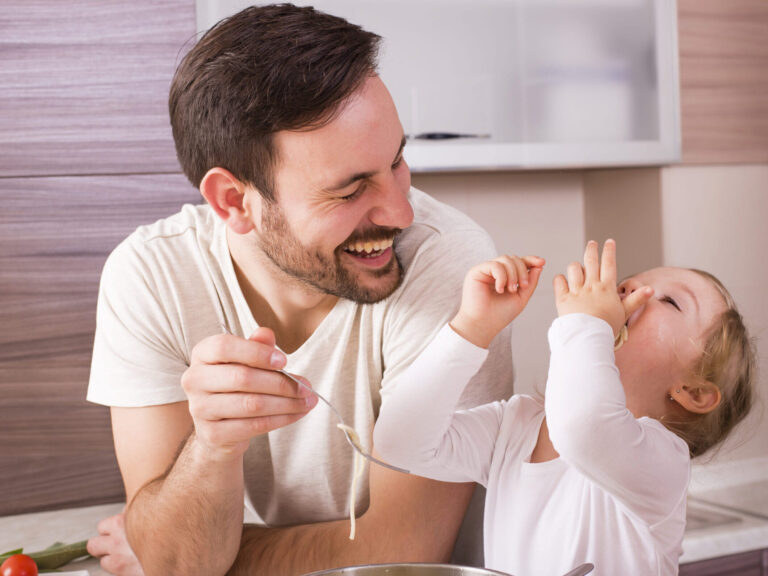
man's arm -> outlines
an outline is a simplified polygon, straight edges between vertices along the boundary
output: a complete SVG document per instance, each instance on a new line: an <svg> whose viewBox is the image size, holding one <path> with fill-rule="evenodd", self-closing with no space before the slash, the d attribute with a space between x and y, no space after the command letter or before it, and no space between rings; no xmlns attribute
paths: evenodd
<svg viewBox="0 0 768 576"><path fill-rule="evenodd" d="M163 569L165 574L194 574L205 567L205 575L224 574L236 553L238 559L229 574L299 574L336 566L393 561L448 561L473 485L441 483L372 466L370 472L370 508L358 520L357 535L354 541L349 540L349 520L282 528L242 527L242 469L205 465L205 459L197 461L194 437L185 443L192 421L185 402L157 407L112 409L116 446L129 502L128 527L134 547L142 550L147 576L155 573L150 565L156 561L145 555L155 546L161 551L171 551L177 565ZM184 448L173 465L178 448L167 449L184 442ZM130 573L127 566L117 573Z"/></svg>
<svg viewBox="0 0 768 576"><path fill-rule="evenodd" d="M245 527L239 555L230 576L249 576L255 573L275 575L296 575L327 568L361 564L395 562L448 562L454 543L475 484L444 483L396 472L371 464L370 471L370 507L357 521L355 541L349 541L349 520L271 529L252 526Z"/></svg>
<svg viewBox="0 0 768 576"><path fill-rule="evenodd" d="M128 501L125 522L128 539L147 576L159 575L212 576L225 573L234 561L239 548L243 519L243 455L253 437L294 422L305 415L317 402L316 398L274 370L286 364L284 355L276 353L273 333L261 328L248 340L229 335L217 335L201 341L193 350L191 363L181 379L188 402L145 408L113 410L113 430L118 459L125 482ZM177 458L178 446L193 429Z"/></svg>

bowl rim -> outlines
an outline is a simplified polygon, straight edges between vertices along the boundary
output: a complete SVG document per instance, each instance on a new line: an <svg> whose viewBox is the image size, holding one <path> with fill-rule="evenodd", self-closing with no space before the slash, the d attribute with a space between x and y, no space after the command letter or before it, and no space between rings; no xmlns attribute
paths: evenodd
<svg viewBox="0 0 768 576"><path fill-rule="evenodd" d="M365 568L382 568L401 567L405 568L412 567L435 568L446 568L463 569L479 571L484 571L478 576L511 576L510 574L483 567L431 562L396 562L392 563L381 563L345 566L333 568L304 574L303 576L328 576L339 573L345 570Z"/></svg>

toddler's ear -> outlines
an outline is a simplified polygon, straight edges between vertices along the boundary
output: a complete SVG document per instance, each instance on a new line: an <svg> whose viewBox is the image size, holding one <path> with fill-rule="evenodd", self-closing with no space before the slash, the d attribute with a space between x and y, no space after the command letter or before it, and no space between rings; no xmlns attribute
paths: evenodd
<svg viewBox="0 0 768 576"><path fill-rule="evenodd" d="M717 408L721 401L721 391L717 386L707 381L700 381L694 383L686 384L677 387L670 392L670 396L684 408L690 412L698 414L706 414L711 412Z"/></svg>

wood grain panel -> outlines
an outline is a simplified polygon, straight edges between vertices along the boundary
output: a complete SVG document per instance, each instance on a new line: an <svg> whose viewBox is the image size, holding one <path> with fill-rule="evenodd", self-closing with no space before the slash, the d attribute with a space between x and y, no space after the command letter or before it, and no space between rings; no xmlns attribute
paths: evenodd
<svg viewBox="0 0 768 576"><path fill-rule="evenodd" d="M679 571L679 576L764 576L764 569L763 560L764 552L760 550L756 550L747 552L681 565Z"/></svg>
<svg viewBox="0 0 768 576"><path fill-rule="evenodd" d="M747 163L768 163L768 47L768 2L762 0L678 0L679 30L682 148L683 162L700 164Z"/></svg>
<svg viewBox="0 0 768 576"><path fill-rule="evenodd" d="M193 0L167 0L163 2L109 0L80 0L65 2L58 0L4 0L0 16L0 149L0 176L179 172L173 146L167 111L168 87L182 49L195 35L195 6Z"/></svg>
<svg viewBox="0 0 768 576"><path fill-rule="evenodd" d="M137 226L174 213L184 202L199 202L199 194L182 175L152 175L0 179L0 322L0 443L0 515L117 501L124 497L114 455L107 408L88 404L85 399L95 324L95 309L100 271L109 252Z"/></svg>

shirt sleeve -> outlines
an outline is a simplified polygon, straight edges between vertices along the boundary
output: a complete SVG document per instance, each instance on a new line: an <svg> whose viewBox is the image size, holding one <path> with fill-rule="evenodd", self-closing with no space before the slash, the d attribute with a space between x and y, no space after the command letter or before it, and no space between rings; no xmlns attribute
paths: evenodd
<svg viewBox="0 0 768 576"><path fill-rule="evenodd" d="M551 355L545 399L545 408L550 437L561 458L616 497L632 512L650 524L663 520L685 495L689 478L690 460L686 443L655 420L645 417L636 419L626 406L626 398L614 357L612 328L602 320L586 314L569 314L555 320L548 333Z"/></svg>
<svg viewBox="0 0 768 576"><path fill-rule="evenodd" d="M473 481L486 484L495 442L499 431L503 409L500 401L457 412L456 408L464 388L483 363L488 354L487 350L477 347L461 337L446 325L400 377L386 404L382 409L374 429L374 445L385 460L419 475L439 480L460 482Z"/></svg>
<svg viewBox="0 0 768 576"><path fill-rule="evenodd" d="M87 399L92 402L112 406L143 406L163 404L187 400L180 384L180 377L188 365L188 360L173 337L174 329L158 296L151 268L139 255L129 239L125 241L109 256L102 274L97 305L97 321Z"/></svg>

